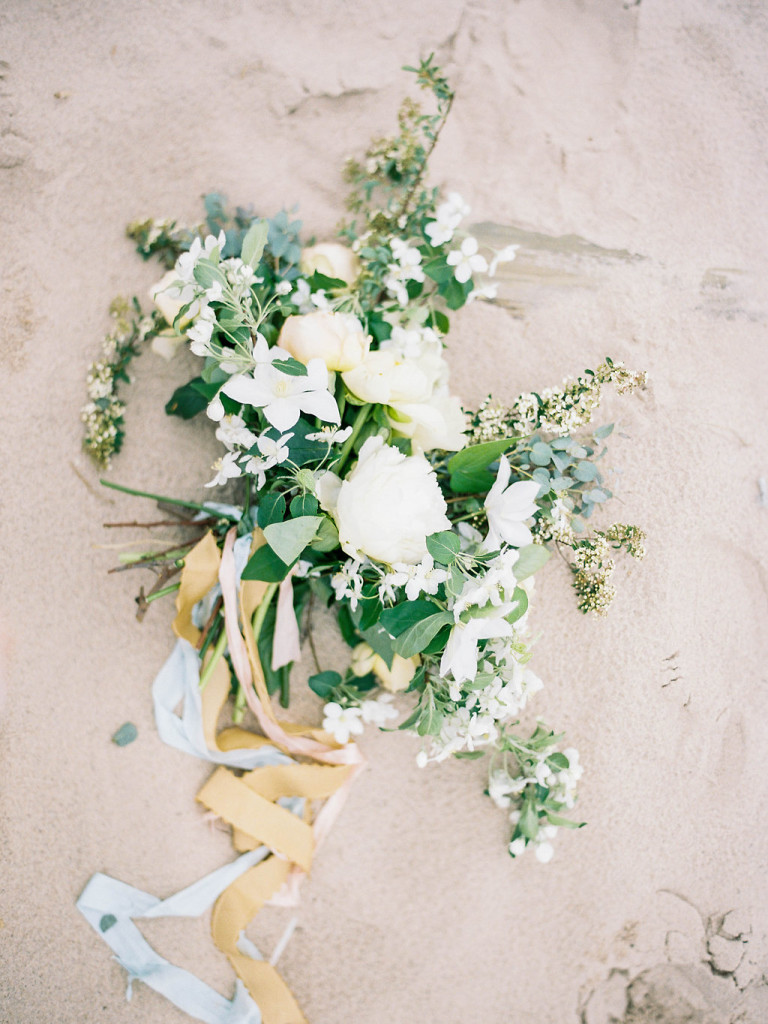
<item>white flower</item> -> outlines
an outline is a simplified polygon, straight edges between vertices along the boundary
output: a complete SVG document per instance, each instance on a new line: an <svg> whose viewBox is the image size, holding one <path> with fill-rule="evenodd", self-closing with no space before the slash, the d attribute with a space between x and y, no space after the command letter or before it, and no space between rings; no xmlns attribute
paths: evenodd
<svg viewBox="0 0 768 1024"><path fill-rule="evenodd" d="M433 533L450 528L446 507L436 476L430 464L422 455L406 456L396 448L385 445L381 437L375 436L367 440L360 451L357 466L338 486L335 507L324 504L336 520L342 549L355 558L361 553L382 562L416 564L427 554L426 538ZM326 486L319 481L318 496L321 502L332 502L335 486Z"/></svg>
<svg viewBox="0 0 768 1024"><path fill-rule="evenodd" d="M322 311L315 311L302 316L290 316L284 323L276 344L291 354L299 361L307 365L312 358L321 358L330 371L350 371L361 363L368 353L371 339L365 334L361 323L353 314Z"/></svg>
<svg viewBox="0 0 768 1024"><path fill-rule="evenodd" d="M323 427L320 431L307 434L305 440L314 441L322 441L329 445L343 443L352 433L352 426L344 428Z"/></svg>
<svg viewBox="0 0 768 1024"><path fill-rule="evenodd" d="M428 237L432 246L436 247L448 242L453 238L454 231L463 217L451 203L447 202L440 205L436 211L436 219L425 226L425 233Z"/></svg>
<svg viewBox="0 0 768 1024"><path fill-rule="evenodd" d="M525 837L521 836L509 843L509 852L513 857L517 857L524 853L527 844Z"/></svg>
<svg viewBox="0 0 768 1024"><path fill-rule="evenodd" d="M419 564L413 565L402 563L392 563L394 573L384 577L393 586L405 586L406 598L410 601L416 600L421 592L431 595L436 594L439 586L448 579L448 572L443 569L434 569L434 559L430 554L426 554Z"/></svg>
<svg viewBox="0 0 768 1024"><path fill-rule="evenodd" d="M236 461L240 453L232 452L227 452L224 456L213 464L212 468L217 470L217 474L212 480L205 484L206 487L221 486L230 479L242 476L242 470Z"/></svg>
<svg viewBox="0 0 768 1024"><path fill-rule="evenodd" d="M361 703L361 709L363 721L367 724L372 724L381 727L386 726L387 722L394 720L398 717L398 713L396 709L391 706L392 694L384 694L375 700L366 700Z"/></svg>
<svg viewBox="0 0 768 1024"><path fill-rule="evenodd" d="M475 301L479 299L488 301L492 301L496 299L498 292L498 284L494 282L490 284L474 288L469 294L467 298L468 303Z"/></svg>
<svg viewBox="0 0 768 1024"><path fill-rule="evenodd" d="M210 340L216 323L215 313L207 304L200 311L193 324L187 331L187 336L190 341L190 348L193 354L205 358L209 353Z"/></svg>
<svg viewBox="0 0 768 1024"><path fill-rule="evenodd" d="M303 411L324 421L340 423L339 409L333 396L328 389L328 370L321 359L311 359L307 365L307 375L295 376L283 373L274 362L258 363L254 369L252 377L242 374L234 376L222 386L222 390L227 396L240 403L256 407L261 407L267 420L282 433L296 424Z"/></svg>
<svg viewBox="0 0 768 1024"><path fill-rule="evenodd" d="M477 672L478 640L513 635L514 629L503 617L488 616L469 619L467 623L459 621L454 624L441 660L440 669L441 676L447 676L450 671L457 683L475 679Z"/></svg>
<svg viewBox="0 0 768 1024"><path fill-rule="evenodd" d="M215 422L221 421L225 415L225 410L220 398L217 394L208 405L206 409L206 415Z"/></svg>
<svg viewBox="0 0 768 1024"><path fill-rule="evenodd" d="M340 601L346 598L349 600L351 611L355 610L362 594L363 578L359 571L362 564L360 560L349 560L331 579L331 583L335 592L336 600Z"/></svg>
<svg viewBox="0 0 768 1024"><path fill-rule="evenodd" d="M466 203L458 192L453 191L447 194L447 200L445 205L454 211L462 218L468 216L471 211L470 206Z"/></svg>
<svg viewBox="0 0 768 1024"><path fill-rule="evenodd" d="M207 236L203 244L199 238L194 239L188 252L182 253L176 263L175 270L179 278L186 283L194 283L194 269L199 259L212 257L214 250L218 250L217 256L226 244L226 235L222 230L218 237L211 235Z"/></svg>
<svg viewBox="0 0 768 1024"><path fill-rule="evenodd" d="M287 280L281 280L275 287L276 294L281 296L285 296L291 293L292 289L292 283Z"/></svg>
<svg viewBox="0 0 768 1024"><path fill-rule="evenodd" d="M237 447L250 448L258 441L256 435L246 427L243 419L235 414L223 416L219 421L219 425L214 436L230 451Z"/></svg>
<svg viewBox="0 0 768 1024"><path fill-rule="evenodd" d="M256 442L259 450L270 464L270 468L275 465L283 463L289 456L289 449L286 443L294 436L294 432L281 435L277 440L269 438L266 434L262 434Z"/></svg>
<svg viewBox="0 0 768 1024"><path fill-rule="evenodd" d="M362 715L361 709L356 707L342 708L337 702L328 702L324 708L324 717L321 728L331 733L336 742L343 745L349 741L351 735L358 735L363 733L364 729L361 719Z"/></svg>
<svg viewBox="0 0 768 1024"><path fill-rule="evenodd" d="M301 254L299 266L302 273L308 276L317 271L330 278L339 279L350 285L354 283L360 272L360 260L348 247L338 243L320 243L313 246L305 248Z"/></svg>
<svg viewBox="0 0 768 1024"><path fill-rule="evenodd" d="M464 239L459 250L452 250L446 258L447 264L455 267L454 276L459 283L464 283L468 281L474 272L485 272L489 268L486 259L477 253L478 247L477 239L470 236Z"/></svg>
<svg viewBox="0 0 768 1024"><path fill-rule="evenodd" d="M516 482L508 487L511 469L507 456L501 456L497 477L484 502L488 520L489 533L484 542L485 550L492 550L504 542L516 547L524 546L532 543L533 539L531 532L524 522L538 510L535 501L540 485L534 481Z"/></svg>
<svg viewBox="0 0 768 1024"><path fill-rule="evenodd" d="M535 843L535 855L538 861L544 864L549 863L554 855L554 847L548 842Z"/></svg>
<svg viewBox="0 0 768 1024"><path fill-rule="evenodd" d="M520 244L512 244L499 251L492 259L488 272L489 276L493 277L499 264L511 261L515 259L517 250Z"/></svg>

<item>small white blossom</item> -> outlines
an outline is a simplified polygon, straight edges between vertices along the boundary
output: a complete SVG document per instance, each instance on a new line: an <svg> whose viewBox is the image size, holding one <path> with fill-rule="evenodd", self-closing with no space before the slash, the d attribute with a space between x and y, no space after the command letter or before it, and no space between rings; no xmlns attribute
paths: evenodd
<svg viewBox="0 0 768 1024"><path fill-rule="evenodd" d="M464 239L459 250L452 250L446 258L447 264L455 267L454 276L459 283L466 283L471 277L474 272L485 272L489 267L484 257L478 254L478 243L476 238L470 236Z"/></svg>
<svg viewBox="0 0 768 1024"><path fill-rule="evenodd" d="M498 265L502 263L509 262L515 259L517 250L520 244L513 244L506 247L496 254L492 259L488 272L491 277L495 275Z"/></svg>
<svg viewBox="0 0 768 1024"><path fill-rule="evenodd" d="M331 579L331 583L334 590L337 602L346 598L350 601L350 610L355 610L362 594L363 578L358 571L363 563L359 560L353 560L349 559Z"/></svg>
<svg viewBox="0 0 768 1024"><path fill-rule="evenodd" d="M219 421L219 425L214 436L230 451L237 447L250 448L258 441L256 435L246 427L243 419L235 414L223 416Z"/></svg>
<svg viewBox="0 0 768 1024"><path fill-rule="evenodd" d="M347 440L352 433L352 427L340 428L336 428L329 426L323 428L319 431L307 434L305 440L314 441L321 441L329 445L342 443Z"/></svg>
<svg viewBox="0 0 768 1024"><path fill-rule="evenodd" d="M375 700L366 700L361 703L361 709L363 721L367 724L372 724L381 727L386 726L387 722L394 720L398 717L398 711L390 704L393 698L391 694L384 694Z"/></svg>
<svg viewBox="0 0 768 1024"><path fill-rule="evenodd" d="M344 708L336 702L328 702L324 708L324 718L321 727L332 734L336 742L343 745L349 741L351 735L359 735L363 733L364 729L361 719L362 715L361 709L356 707Z"/></svg>
<svg viewBox="0 0 768 1024"><path fill-rule="evenodd" d="M287 443L295 434L291 432L282 435L276 439L269 438L266 434L262 434L257 440L257 445L261 453L269 464L269 468L277 464L281 464L288 459L290 453Z"/></svg>
<svg viewBox="0 0 768 1024"><path fill-rule="evenodd" d="M220 486L226 483L230 479L239 477L243 474L240 467L237 463L238 453L232 452L227 452L224 456L213 464L212 468L218 471L212 480L205 484L206 487Z"/></svg>

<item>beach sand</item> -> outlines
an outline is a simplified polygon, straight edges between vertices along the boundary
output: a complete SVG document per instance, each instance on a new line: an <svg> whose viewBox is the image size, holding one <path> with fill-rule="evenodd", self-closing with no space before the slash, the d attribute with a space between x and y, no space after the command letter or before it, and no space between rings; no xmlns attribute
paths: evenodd
<svg viewBox="0 0 768 1024"><path fill-rule="evenodd" d="M453 111L433 160L432 181L463 194L480 237L521 241L518 259L505 269L499 303L462 309L449 338L454 390L474 406L491 390L502 400L559 382L610 355L651 374L644 393L607 399L601 418L618 422L609 453L615 517L648 531L647 560L617 574L619 593L607 619L578 613L566 570L556 559L539 575L532 624L540 635L533 667L547 684L530 711L565 731L586 765L577 812L589 826L557 837L553 863L509 859L505 817L483 796L483 762L415 768L415 738L369 732L361 742L369 763L316 862L281 969L311 1024L598 1024L651 1021L760 1024L768 1019L767 657L766 428L768 8L759 0L504 0L324 3L175 0L6 0L0 11L0 206L3 227L0 404L5 480L0 498L3 684L0 693L0 1021L4 1024L169 1024L189 1019L139 982L125 1000L126 975L74 906L91 873L99 870L164 897L232 858L228 834L207 822L193 797L210 769L159 742L152 717L150 683L172 647L170 604L156 603L141 625L133 618L137 574L108 575L118 538L102 522L152 517L153 505L104 489L80 444L84 375L109 325L107 306L116 293L144 295L162 271L137 259L125 223L151 216L198 222L202 193L214 189L267 215L298 203L306 236L330 237L344 210L343 164L375 135L394 132L396 108L411 84L400 68L434 50L458 92ZM185 353L169 364L148 352L138 362L128 399L126 444L109 477L126 485L200 500L217 447L208 425L168 419L162 405L195 364ZM202 919L154 922L143 930L160 951L229 995L234 979ZM292 913L267 909L248 933L269 951ZM322 661L342 666L345 655L327 620L317 631ZM109 738L127 720L138 726L138 740L120 749ZM305 696L299 710L319 723L320 702ZM311 668L307 657L296 673L296 690Z"/></svg>

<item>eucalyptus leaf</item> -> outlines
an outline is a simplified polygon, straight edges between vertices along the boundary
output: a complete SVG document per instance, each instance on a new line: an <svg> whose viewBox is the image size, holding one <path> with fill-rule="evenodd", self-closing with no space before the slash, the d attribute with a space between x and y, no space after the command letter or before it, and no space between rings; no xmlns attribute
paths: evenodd
<svg viewBox="0 0 768 1024"><path fill-rule="evenodd" d="M552 459L552 452L548 444L540 441L533 444L530 454L530 458L532 463L537 466L543 467L548 465Z"/></svg>
<svg viewBox="0 0 768 1024"><path fill-rule="evenodd" d="M122 747L127 745L136 740L138 733L136 726L130 722L126 722L116 731L112 737L112 741L118 746Z"/></svg>
<svg viewBox="0 0 768 1024"><path fill-rule="evenodd" d="M531 840L535 839L539 830L539 818L535 807L534 802L531 798L526 798L523 804L520 817L517 824L517 829L522 835Z"/></svg>

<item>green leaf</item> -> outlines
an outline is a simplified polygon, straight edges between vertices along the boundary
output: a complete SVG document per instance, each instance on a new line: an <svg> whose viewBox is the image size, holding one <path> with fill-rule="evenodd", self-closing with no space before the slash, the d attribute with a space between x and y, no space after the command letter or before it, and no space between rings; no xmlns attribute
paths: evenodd
<svg viewBox="0 0 768 1024"><path fill-rule="evenodd" d="M112 741L117 745L121 747L125 746L133 742L137 737L138 731L134 723L126 722L116 731L112 737Z"/></svg>
<svg viewBox="0 0 768 1024"><path fill-rule="evenodd" d="M340 632L345 642L351 647L356 646L360 640L359 634L351 618L348 604L339 604L337 616Z"/></svg>
<svg viewBox="0 0 768 1024"><path fill-rule="evenodd" d="M243 240L241 254L242 261L254 269L259 265L268 236L268 223L264 220L260 220L253 223L247 232Z"/></svg>
<svg viewBox="0 0 768 1024"><path fill-rule="evenodd" d="M318 508L318 499L311 494L306 493L295 496L291 502L290 509L293 518L316 515Z"/></svg>
<svg viewBox="0 0 768 1024"><path fill-rule="evenodd" d="M465 283L461 283L454 278L445 284L439 285L438 290L443 297L448 308L452 310L456 310L462 307L465 303L473 287L471 279Z"/></svg>
<svg viewBox="0 0 768 1024"><path fill-rule="evenodd" d="M544 810L549 823L555 826L573 829L583 828L587 822L576 822L549 811L545 806Z"/></svg>
<svg viewBox="0 0 768 1024"><path fill-rule="evenodd" d="M541 544L532 544L519 549L519 556L514 566L513 571L516 579L521 582L541 569L551 556L551 552Z"/></svg>
<svg viewBox="0 0 768 1024"><path fill-rule="evenodd" d="M365 641L369 644L373 651L381 657L389 668L391 669L394 657L393 641L387 632L378 622L368 628L361 630L361 634Z"/></svg>
<svg viewBox="0 0 768 1024"><path fill-rule="evenodd" d="M208 259L200 259L195 267L193 272L196 282L206 289L210 288L214 283L218 283L223 287L227 286L227 282L224 274L219 267Z"/></svg>
<svg viewBox="0 0 768 1024"><path fill-rule="evenodd" d="M546 757L546 763L552 768L557 771L568 770L570 763L566 755L560 752L556 752Z"/></svg>
<svg viewBox="0 0 768 1024"><path fill-rule="evenodd" d="M308 682L309 688L323 700L327 701L334 691L342 682L342 676L336 671L330 670L315 674L309 677Z"/></svg>
<svg viewBox="0 0 768 1024"><path fill-rule="evenodd" d="M511 614L506 617L506 621L512 624L520 619L527 611L529 602L527 592L520 587L516 587L513 593L512 601L516 602L516 606Z"/></svg>
<svg viewBox="0 0 768 1024"><path fill-rule="evenodd" d="M434 692L431 684L427 684L421 702L421 714L418 721L417 730L418 734L422 736L427 735L438 735L441 730L444 718L444 714L437 706L434 696Z"/></svg>
<svg viewBox="0 0 768 1024"><path fill-rule="evenodd" d="M459 535L450 530L445 530L431 535L426 538L427 547L434 560L445 566L453 565L461 547Z"/></svg>
<svg viewBox="0 0 768 1024"><path fill-rule="evenodd" d="M450 324L449 318L443 313L439 311L433 311L427 318L427 325L432 327L444 335L448 335Z"/></svg>
<svg viewBox="0 0 768 1024"><path fill-rule="evenodd" d="M322 517L322 522L312 543L313 550L320 552L326 552L334 550L338 545L339 541L338 530L334 521L328 517Z"/></svg>
<svg viewBox="0 0 768 1024"><path fill-rule="evenodd" d="M209 403L217 393L219 389L219 383L208 383L201 377L197 377L176 389L170 399L165 406L165 412L169 415L176 415L183 419L190 419L206 409Z"/></svg>
<svg viewBox="0 0 768 1024"><path fill-rule="evenodd" d="M333 277L326 275L319 271L314 271L308 281L311 292L322 290L343 290L348 288L348 284L342 279Z"/></svg>
<svg viewBox="0 0 768 1024"><path fill-rule="evenodd" d="M396 653L405 658L409 658L425 649L429 643L444 625L453 622L453 613L445 611L428 617L416 623L404 631L395 641L393 646Z"/></svg>
<svg viewBox="0 0 768 1024"><path fill-rule="evenodd" d="M257 521L259 526L263 529L272 524L282 522L286 511L286 502L284 496L278 493L266 493L260 497L257 515Z"/></svg>
<svg viewBox="0 0 768 1024"><path fill-rule="evenodd" d="M485 755L485 751L479 750L472 751L461 751L455 752L453 756L457 759L468 760L477 760Z"/></svg>
<svg viewBox="0 0 768 1024"><path fill-rule="evenodd" d="M273 361L272 366L287 376L306 376L308 373L307 368L304 364L292 357L285 359L277 359Z"/></svg>
<svg viewBox="0 0 768 1024"><path fill-rule="evenodd" d="M450 485L452 491L458 494L486 494L492 487L495 479L494 475L487 470L460 470L451 474Z"/></svg>
<svg viewBox="0 0 768 1024"><path fill-rule="evenodd" d="M438 256L426 262L423 266L424 273L439 285L444 284L448 284L451 280L455 280L453 267L448 265L445 256Z"/></svg>
<svg viewBox="0 0 768 1024"><path fill-rule="evenodd" d="M517 824L517 829L522 835L531 840L535 839L539 830L539 817L532 798L526 798L523 804L520 818Z"/></svg>
<svg viewBox="0 0 768 1024"><path fill-rule="evenodd" d="M323 516L310 515L286 520L281 523L272 523L263 528L265 538L270 547L285 564L293 563L315 536L323 520Z"/></svg>
<svg viewBox="0 0 768 1024"><path fill-rule="evenodd" d="M392 637L397 637L412 625L441 611L438 605L428 600L420 599L413 601L405 601L383 611L380 616L380 622Z"/></svg>
<svg viewBox="0 0 768 1024"><path fill-rule="evenodd" d="M242 580L257 580L267 582L281 582L287 575L293 563L289 565L282 561L268 545L262 545L254 554L248 562L242 574Z"/></svg>
<svg viewBox="0 0 768 1024"><path fill-rule="evenodd" d="M516 439L512 437L508 437L467 447L452 456L448 463L448 468L451 473L456 473L460 471L469 472L485 469L495 461L507 450L512 446Z"/></svg>
<svg viewBox="0 0 768 1024"><path fill-rule="evenodd" d="M117 917L112 914L104 914L100 919L99 924L99 928L102 933L107 931L117 923Z"/></svg>
<svg viewBox="0 0 768 1024"><path fill-rule="evenodd" d="M612 433L614 428L614 424L609 424L601 426L594 431L594 437L598 439L603 439L607 437Z"/></svg>

